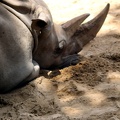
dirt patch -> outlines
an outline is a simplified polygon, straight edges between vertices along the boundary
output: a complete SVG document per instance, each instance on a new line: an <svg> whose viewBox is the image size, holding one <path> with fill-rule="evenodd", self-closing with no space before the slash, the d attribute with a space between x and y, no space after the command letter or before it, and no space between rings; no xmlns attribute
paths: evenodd
<svg viewBox="0 0 120 120"><path fill-rule="evenodd" d="M77 65L68 67L64 69L57 71L41 71L41 76L24 87L11 92L11 93L0 95L0 119L3 120L9 119L12 120L119 120L120 118L120 30L119 32L120 24L120 9L119 0L103 0L99 1L93 0L89 1L81 0L68 0L64 1L62 0L58 0L53 2L46 0L47 4L48 3L53 15L54 21L61 23L78 15L84 13L89 13L93 14L90 18L97 14L103 8L107 2L110 2L111 8L106 21L104 25L96 38L87 45L84 48L80 53L81 57L82 56L80 61Z"/></svg>

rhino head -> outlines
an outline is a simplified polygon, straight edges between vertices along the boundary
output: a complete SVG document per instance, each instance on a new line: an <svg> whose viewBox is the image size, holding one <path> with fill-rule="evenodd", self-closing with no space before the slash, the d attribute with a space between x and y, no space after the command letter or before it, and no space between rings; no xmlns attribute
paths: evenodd
<svg viewBox="0 0 120 120"><path fill-rule="evenodd" d="M81 24L89 15L90 14L84 14L73 19L61 25L53 24L55 23L51 22L50 18L44 14L39 17L39 19L34 19L32 22L31 26L37 35L37 46L35 51L33 55L33 59L38 62L38 63L42 69L54 69L68 67L66 66L77 64L79 61L80 57L78 54L87 43L89 43L89 41L95 38L102 25L104 22L109 10L109 4L107 4L105 8L94 18L88 22L87 23Z"/></svg>

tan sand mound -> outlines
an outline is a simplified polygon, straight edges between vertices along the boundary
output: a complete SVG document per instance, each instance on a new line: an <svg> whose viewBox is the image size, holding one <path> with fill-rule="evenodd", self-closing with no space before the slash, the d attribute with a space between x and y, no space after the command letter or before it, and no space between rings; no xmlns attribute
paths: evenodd
<svg viewBox="0 0 120 120"><path fill-rule="evenodd" d="M35 81L31 83L23 88L12 92L6 95L0 95L0 114L1 118L14 119L38 119L43 120L41 119L48 120L59 119L63 120L77 118L84 120L88 119L95 120L100 119L100 120L113 118L115 117L120 118L120 61L120 54L107 55L103 54L100 56L92 56L88 58L82 58L80 63L75 66L68 67L60 71L56 71L50 72L44 77L39 78Z"/></svg>

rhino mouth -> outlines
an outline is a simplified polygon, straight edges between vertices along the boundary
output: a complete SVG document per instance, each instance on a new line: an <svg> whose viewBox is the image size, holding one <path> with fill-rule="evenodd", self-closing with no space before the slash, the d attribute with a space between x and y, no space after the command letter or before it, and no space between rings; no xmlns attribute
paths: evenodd
<svg viewBox="0 0 120 120"><path fill-rule="evenodd" d="M60 64L56 65L53 65L48 68L48 70L51 70L62 69L66 67L68 67L72 65L75 65L80 62L80 61L82 57L78 54L72 54L74 55L69 55L65 57L62 58Z"/></svg>

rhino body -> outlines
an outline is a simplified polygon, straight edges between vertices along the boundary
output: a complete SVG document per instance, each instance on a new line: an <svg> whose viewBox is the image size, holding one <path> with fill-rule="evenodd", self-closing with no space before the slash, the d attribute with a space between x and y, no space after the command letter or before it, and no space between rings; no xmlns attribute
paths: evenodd
<svg viewBox="0 0 120 120"><path fill-rule="evenodd" d="M57 25L53 23L51 14L46 4L41 0L27 0L23 1L17 0L1 0L0 5L0 62L0 93L4 93L9 91L15 88L20 85L22 85L38 77L40 69L58 69L66 67L72 64L77 64L79 60L79 55L77 54L83 47L87 43L94 38L102 25L106 17L109 7L109 3L101 13L92 20L84 24L79 27L79 26L90 14L84 14L73 19L61 25Z"/></svg>

